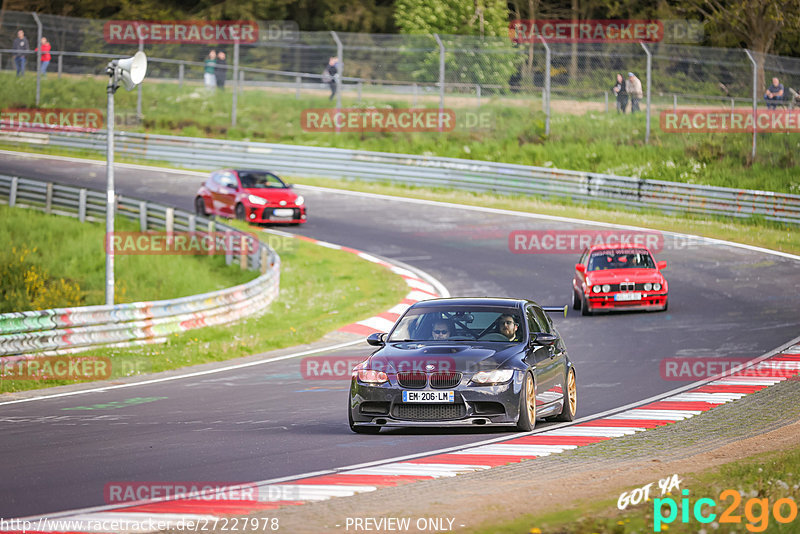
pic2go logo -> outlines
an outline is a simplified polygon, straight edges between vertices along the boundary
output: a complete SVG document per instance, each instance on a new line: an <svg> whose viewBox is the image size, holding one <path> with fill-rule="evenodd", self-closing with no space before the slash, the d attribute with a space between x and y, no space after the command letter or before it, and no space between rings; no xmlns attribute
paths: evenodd
<svg viewBox="0 0 800 534"><path fill-rule="evenodd" d="M797 504L792 498L782 498L777 500L771 509L769 499L763 498L750 498L744 504L744 516L748 522L745 526L749 532L764 532L769 526L770 511L778 523L787 524L797 519ZM699 523L707 524L717 520L717 514L711 511L717 507L717 502L709 498L700 498L692 506L688 497L690 491L685 488L682 492L681 506L681 522L685 524L690 522L690 512ZM660 532L677 519L678 513L678 505L673 498L655 498L653 502L654 520L654 532ZM724 501L730 498L732 502L719 516L718 522L741 524L742 518L737 512L742 500L741 494L737 490L728 489L719 493L719 500ZM663 515L665 504L667 508L667 515Z"/></svg>

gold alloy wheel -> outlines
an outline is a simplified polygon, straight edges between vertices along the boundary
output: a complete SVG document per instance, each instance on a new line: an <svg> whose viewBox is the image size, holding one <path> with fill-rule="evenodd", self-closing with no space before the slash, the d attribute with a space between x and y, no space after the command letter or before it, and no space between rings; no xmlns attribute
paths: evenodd
<svg viewBox="0 0 800 534"><path fill-rule="evenodd" d="M528 416L531 426L535 426L536 416L535 393L535 388L533 379L531 374L529 372L526 376L526 407Z"/></svg>
<svg viewBox="0 0 800 534"><path fill-rule="evenodd" d="M567 391L568 389L568 400L570 412L573 416L576 414L577 408L577 389L576 385L575 374L573 370L570 370L568 376Z"/></svg>

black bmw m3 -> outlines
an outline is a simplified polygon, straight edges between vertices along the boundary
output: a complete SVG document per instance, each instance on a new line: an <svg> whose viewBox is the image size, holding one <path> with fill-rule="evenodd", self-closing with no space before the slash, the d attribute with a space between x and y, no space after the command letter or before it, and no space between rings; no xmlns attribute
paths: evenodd
<svg viewBox="0 0 800 534"><path fill-rule="evenodd" d="M356 433L378 433L382 427L407 426L431 426L435 427L489 425L513 426L522 431L532 430L538 417L570 422L574 419L577 407L575 372L562 339L546 312L563 312L565 308L544 308L529 300L496 298L451 298L422 301L412 305L398 320L390 332L374 334L367 339L368 344L381 347L352 371L348 410L350 428Z"/></svg>

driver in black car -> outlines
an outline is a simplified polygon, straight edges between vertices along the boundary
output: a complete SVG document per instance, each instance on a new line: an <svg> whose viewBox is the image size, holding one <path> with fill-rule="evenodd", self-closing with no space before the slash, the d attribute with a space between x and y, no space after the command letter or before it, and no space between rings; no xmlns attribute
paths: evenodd
<svg viewBox="0 0 800 534"><path fill-rule="evenodd" d="M505 336L511 341L520 341L518 334L518 324L513 315L505 314L499 318L499 332Z"/></svg>
<svg viewBox="0 0 800 534"><path fill-rule="evenodd" d="M452 326L449 321L443 320L438 320L433 324L432 335L432 340L444 340L448 339L452 334L453 330Z"/></svg>

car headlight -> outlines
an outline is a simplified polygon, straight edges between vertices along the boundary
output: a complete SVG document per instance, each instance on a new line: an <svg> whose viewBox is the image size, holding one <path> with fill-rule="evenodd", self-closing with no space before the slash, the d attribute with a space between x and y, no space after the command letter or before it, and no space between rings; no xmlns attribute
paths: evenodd
<svg viewBox="0 0 800 534"><path fill-rule="evenodd" d="M611 287L609 284L604 284L602 287L602 291L607 293L608 292L610 291Z"/></svg>
<svg viewBox="0 0 800 534"><path fill-rule="evenodd" d="M304 204L304 197L302 196L298 196L295 201L296 206L300 206Z"/></svg>
<svg viewBox="0 0 800 534"><path fill-rule="evenodd" d="M268 201L261 197L250 194L248 197L249 202L255 205L266 205Z"/></svg>
<svg viewBox="0 0 800 534"><path fill-rule="evenodd" d="M653 284L651 283L645 283L644 286L644 290L647 291L651 291L653 288ZM660 288L660 285L659 286Z"/></svg>
<svg viewBox="0 0 800 534"><path fill-rule="evenodd" d="M485 371L480 371L473 375L472 380L473 383L482 384L494 384L507 382L513 378L514 370L508 369L503 370Z"/></svg>
<svg viewBox="0 0 800 534"><path fill-rule="evenodd" d="M595 293L600 293L601 291L601 287L600 285L596 285L592 287L592 292Z"/></svg>
<svg viewBox="0 0 800 534"><path fill-rule="evenodd" d="M656 292L657 291L661 290L662 286L660 283L657 283L653 284L653 288Z"/></svg>
<svg viewBox="0 0 800 534"><path fill-rule="evenodd" d="M388 377L386 373L382 371L370 370L358 370L357 373L358 381L369 384L378 384L383 383L388 381Z"/></svg>

